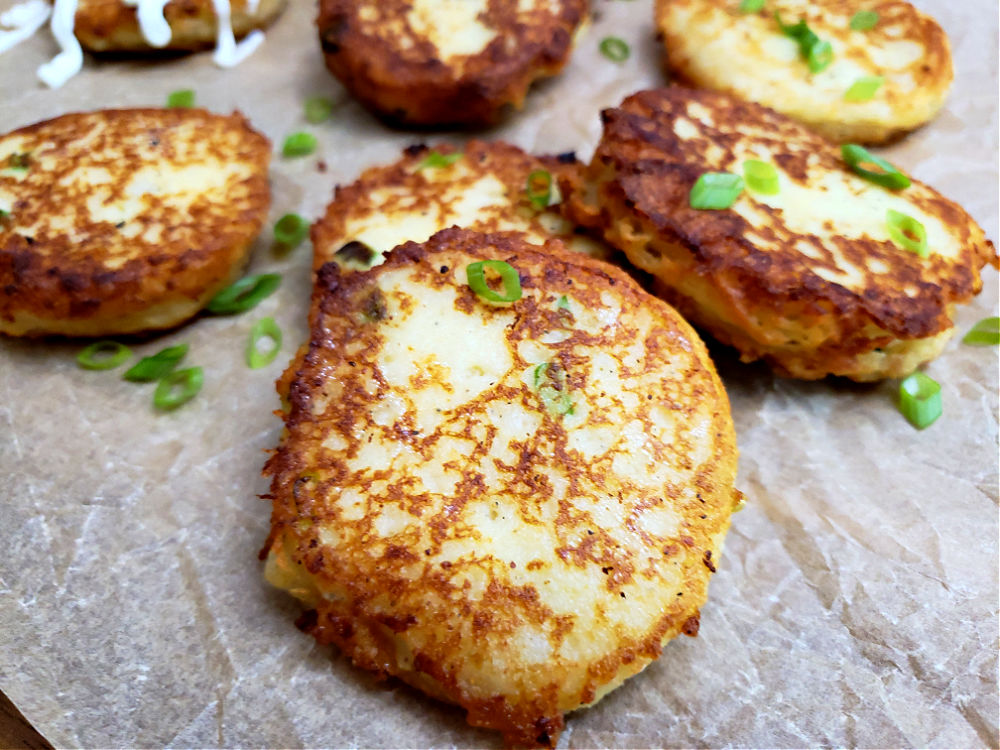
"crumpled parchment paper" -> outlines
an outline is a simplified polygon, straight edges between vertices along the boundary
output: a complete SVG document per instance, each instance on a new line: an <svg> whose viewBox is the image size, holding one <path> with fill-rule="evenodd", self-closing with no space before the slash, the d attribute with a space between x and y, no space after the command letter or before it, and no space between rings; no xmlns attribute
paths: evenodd
<svg viewBox="0 0 1000 750"><path fill-rule="evenodd" d="M56 746L325 746L408 747L497 746L500 736L467 727L462 713L392 681L380 683L292 627L300 606L263 582L257 557L270 517L260 468L280 432L273 382L304 336L310 262L308 245L280 255L265 238L257 243L252 270L284 273L282 289L253 311L234 318L204 318L134 347L142 355L180 341L190 343L189 362L205 367L205 388L195 400L172 414L153 413L150 386L125 383L118 374L78 370L76 342L0 341L0 687ZM913 429L895 409L893 382L864 386L835 381L808 383L777 379L762 366L745 366L721 346L712 350L730 394L741 450L739 483L750 503L735 519L696 639L681 638L667 646L661 659L597 706L570 716L561 747L737 746L997 747L998 741L998 350L961 345L957 337L926 371L943 385L945 415L925 432ZM325 71L319 54L312 1L293 0L261 48L235 70L218 69L206 53L151 61L93 60L61 90L46 90L33 72L58 50L47 31L0 57L0 132L74 110L163 104L170 90L194 88L199 104L223 113L239 107L276 144L300 128L317 133L321 147L313 157L273 160L273 219L290 210L315 219L339 182L349 182L368 164L391 161L407 143L457 137L389 131L364 112ZM916 4L935 15L952 37L957 79L946 108L934 122L886 151L889 159L966 207L995 241L998 236L997 6L995 0L926 0ZM635 90L663 83L649 0L595 0L595 20L562 76L535 88L524 111L490 134L536 151L591 153L600 131L598 112ZM285 331L284 351L269 368L250 372L243 363L243 344L253 322L273 315ZM987 268L985 290L974 304L958 311L959 338L977 319L997 313L997 273ZM301 102L321 92L338 100L334 118L316 127L303 122ZM600 56L597 45L607 34L625 38L633 52L622 65Z"/></svg>

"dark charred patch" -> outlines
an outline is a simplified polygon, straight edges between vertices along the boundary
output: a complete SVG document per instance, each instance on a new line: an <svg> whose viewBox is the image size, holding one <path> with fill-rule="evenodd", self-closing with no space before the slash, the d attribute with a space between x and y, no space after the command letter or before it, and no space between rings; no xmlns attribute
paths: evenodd
<svg viewBox="0 0 1000 750"><path fill-rule="evenodd" d="M357 240L352 240L338 249L335 254L336 258L340 261L352 261L368 267L377 258L377 253L369 246Z"/></svg>

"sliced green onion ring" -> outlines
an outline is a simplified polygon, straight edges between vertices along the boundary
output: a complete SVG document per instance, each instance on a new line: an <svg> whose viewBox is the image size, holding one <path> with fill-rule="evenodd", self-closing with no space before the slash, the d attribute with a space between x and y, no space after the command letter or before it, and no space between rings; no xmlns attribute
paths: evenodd
<svg viewBox="0 0 1000 750"><path fill-rule="evenodd" d="M847 90L844 95L844 100L851 102L862 102L871 100L882 86L884 82L884 78L880 76L864 76L857 79Z"/></svg>
<svg viewBox="0 0 1000 750"><path fill-rule="evenodd" d="M90 370L109 370L118 367L132 356L131 350L123 344L112 340L101 340L91 344L78 353L76 358L80 367Z"/></svg>
<svg viewBox="0 0 1000 750"><path fill-rule="evenodd" d="M366 267L371 266L373 262L379 255L376 251L369 246L357 240L351 240L335 252L335 258L339 261L350 261Z"/></svg>
<svg viewBox="0 0 1000 750"><path fill-rule="evenodd" d="M293 213L289 213L282 216L275 224L273 228L274 237L277 242L290 248L297 247L304 239L307 235L309 230L309 224L304 218L297 214Z"/></svg>
<svg viewBox="0 0 1000 750"><path fill-rule="evenodd" d="M250 332L246 350L246 359L248 366L252 369L260 369L271 363L276 357L282 345L282 331L272 317L264 317L255 323ZM264 351L259 348L261 340L269 339L271 343L270 347Z"/></svg>
<svg viewBox="0 0 1000 750"><path fill-rule="evenodd" d="M575 406L568 392L565 370L557 364L553 366L546 362L538 365L534 368L533 377L534 387L544 405L549 412L558 416L572 414Z"/></svg>
<svg viewBox="0 0 1000 750"><path fill-rule="evenodd" d="M886 216L887 228L892 239L903 248L923 258L928 257L926 229L922 223L910 216L888 208Z"/></svg>
<svg viewBox="0 0 1000 750"><path fill-rule="evenodd" d="M740 13L748 14L758 12L763 9L766 0L741 0L741 2L738 9Z"/></svg>
<svg viewBox="0 0 1000 750"><path fill-rule="evenodd" d="M743 167L743 174L747 187L756 192L767 195L776 195L780 189L779 176L776 168L770 163L758 160L751 159L745 161Z"/></svg>
<svg viewBox="0 0 1000 750"><path fill-rule="evenodd" d="M801 55L806 61L811 72L818 73L825 69L833 60L833 50L829 42L822 40L815 34L804 20L800 20L795 24L786 25L780 18L780 14L776 11L774 16L782 32L787 36L793 39L798 43Z"/></svg>
<svg viewBox="0 0 1000 750"><path fill-rule="evenodd" d="M145 357L124 373L123 379L134 382L150 382L159 380L169 374L183 358L189 349L186 343L165 348L154 355Z"/></svg>
<svg viewBox="0 0 1000 750"><path fill-rule="evenodd" d="M889 162L876 156L857 144L843 144L841 148L842 157L853 172L873 183L894 190L899 190L911 186L911 179ZM880 171L874 171L861 166L866 164L878 167Z"/></svg>
<svg viewBox="0 0 1000 750"><path fill-rule="evenodd" d="M334 107L334 103L331 99L321 96L313 96L306 99L304 103L304 114L306 121L312 124L318 124L323 122L331 116Z"/></svg>
<svg viewBox="0 0 1000 750"><path fill-rule="evenodd" d="M188 368L174 371L160 380L154 393L153 403L157 409L166 411L174 409L190 401L201 389L204 379L202 366Z"/></svg>
<svg viewBox="0 0 1000 750"><path fill-rule="evenodd" d="M557 309L570 310L570 304L567 295L561 295L558 299L556 305Z"/></svg>
<svg viewBox="0 0 1000 750"><path fill-rule="evenodd" d="M726 209L732 206L744 189L744 181L739 175L723 172L710 172L700 175L691 190L689 197L689 201L691 208L702 210L715 210Z"/></svg>
<svg viewBox="0 0 1000 750"><path fill-rule="evenodd" d="M416 167L417 172L426 168L441 168L449 166L461 159L464 154L460 151L444 154L437 151L431 151Z"/></svg>
<svg viewBox="0 0 1000 750"><path fill-rule="evenodd" d="M879 15L876 11L864 10L854 14L850 20L849 25L850 29L857 31L866 31L875 27L879 19Z"/></svg>
<svg viewBox="0 0 1000 750"><path fill-rule="evenodd" d="M272 293L279 287L281 280L281 274L261 274L243 278L218 293L206 306L206 310L212 314L223 315L243 312L254 307L261 301Z"/></svg>
<svg viewBox="0 0 1000 750"><path fill-rule="evenodd" d="M31 152L14 152L9 155L7 159L5 168L22 172L27 172L30 167L32 159Z"/></svg>
<svg viewBox="0 0 1000 750"><path fill-rule="evenodd" d="M285 138L282 148L282 153L284 157L296 157L309 155L315 151L317 144L317 138L311 133L301 131L289 135Z"/></svg>
<svg viewBox="0 0 1000 750"><path fill-rule="evenodd" d="M987 317L977 322L961 341L966 344L984 346L995 346L1000 345L1000 317Z"/></svg>
<svg viewBox="0 0 1000 750"><path fill-rule="evenodd" d="M192 108L195 104L195 92L191 89L176 90L170 93L167 98L167 108Z"/></svg>
<svg viewBox="0 0 1000 750"><path fill-rule="evenodd" d="M899 409L908 420L919 429L924 429L938 419L942 413L941 387L937 381L920 372L916 372L906 378L900 383L899 392Z"/></svg>
<svg viewBox="0 0 1000 750"><path fill-rule="evenodd" d="M553 179L551 173L543 169L538 169L530 173L527 178L525 190L528 198L533 207L537 210L543 210L549 206L552 196Z"/></svg>
<svg viewBox="0 0 1000 750"><path fill-rule="evenodd" d="M832 45L828 41L822 40L812 45L809 49L807 56L807 63L811 72L816 73L820 72L830 65L834 56Z"/></svg>
<svg viewBox="0 0 1000 750"><path fill-rule="evenodd" d="M602 39L599 45L600 52L607 58L615 62L624 62L630 56L630 47L622 38L608 36Z"/></svg>
<svg viewBox="0 0 1000 750"><path fill-rule="evenodd" d="M488 302L504 304L516 301L522 297L522 289L517 271L509 264L503 261L493 260L486 260L469 264L466 269L467 280L470 287L480 298ZM486 280L485 274L486 268L494 271L500 275L504 290L502 295L490 288Z"/></svg>

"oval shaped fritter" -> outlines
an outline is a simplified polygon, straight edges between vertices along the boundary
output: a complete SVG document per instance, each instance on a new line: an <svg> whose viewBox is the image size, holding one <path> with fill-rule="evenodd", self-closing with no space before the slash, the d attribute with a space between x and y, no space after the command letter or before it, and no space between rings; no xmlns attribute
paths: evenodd
<svg viewBox="0 0 1000 750"><path fill-rule="evenodd" d="M501 730L511 744L555 744L565 712L597 700L657 657L666 641L681 632L693 635L738 494L733 488L737 455L727 397L700 339L680 316L613 266L566 250L558 241L532 246L517 235L476 233L455 228L393 250L384 264L363 272L342 272L334 263L323 266L314 294L310 344L279 385L289 401L283 441L265 469L272 477L272 530L266 546L266 578L308 604L305 626L320 642L337 644L358 666L394 676L467 710L469 723ZM524 295L508 306L480 300L466 281L470 263L501 259L517 270Z"/></svg>
<svg viewBox="0 0 1000 750"><path fill-rule="evenodd" d="M227 117L196 109L135 109L69 114L0 136L0 311L0 332L15 335L52 335L97 336L169 328L196 314L216 292L233 281L242 269L266 217L270 198L267 173L270 156L270 143L237 112Z"/></svg>
<svg viewBox="0 0 1000 750"><path fill-rule="evenodd" d="M633 264L656 276L662 292L684 315L739 351L745 361L765 358L782 374L810 379L832 374L863 381L903 375L937 355L952 332L951 308L980 292L982 265L997 261L994 247L966 211L918 181L898 192L873 184L849 171L838 148L800 124L769 109L717 93L673 87L636 93L617 108L603 111L604 132L588 171L588 188L576 191L568 205L577 220L600 228L608 241L624 251ZM742 176L746 160L766 161L776 169L780 189L772 196L746 188L728 210L696 210L689 205L692 188L702 173L724 171ZM891 237L886 217L890 209L917 219L926 229L928 257L906 250Z"/></svg>
<svg viewBox="0 0 1000 750"><path fill-rule="evenodd" d="M185 50L199 50L215 45L218 38L218 19L214 0L168 0L163 7L162 16L170 28L169 42L162 45L152 45L141 28L137 4L116 0L78 0L74 26L74 33L84 47L96 52L115 52L119 51L140 52L156 49ZM286 6L287 0L228 0L230 8L230 21L233 33L238 39L255 30L265 28L273 22Z"/></svg>
<svg viewBox="0 0 1000 750"><path fill-rule="evenodd" d="M532 0L321 0L318 21L320 41L328 68L358 100L375 113L395 123L415 125L482 125L496 122L509 105L519 109L533 80L557 74L570 56L574 34L586 17L586 0L553 0L543 3Z"/></svg>
<svg viewBox="0 0 1000 750"><path fill-rule="evenodd" d="M550 238L560 239L575 251L606 259L612 251L603 243L577 232L577 228L557 211L561 198L559 183L568 179L578 180L582 167L573 154L537 157L507 143L471 140L459 152L454 145L443 144L432 149L422 145L407 148L398 162L368 169L351 185L337 187L332 201L311 230L315 271L329 261L357 270L379 263L387 252L408 241L422 242L438 231L454 226L485 232L520 231L529 241L541 243Z"/></svg>
<svg viewBox="0 0 1000 750"><path fill-rule="evenodd" d="M665 49L665 65L685 82L763 104L798 120L837 142L881 143L899 136L931 120L944 103L953 75L949 38L934 19L899 0L768 0L758 12L742 13L739 0L656 0L656 21ZM828 65L814 73L804 49L813 49L800 41L791 28L803 21L820 44L829 43L833 55ZM875 77L882 79L871 98L858 100L848 92L859 80ZM852 29L850 24L858 12L876 13L872 28ZM825 58L820 47L813 55L817 68ZM784 33L778 19L790 32Z"/></svg>

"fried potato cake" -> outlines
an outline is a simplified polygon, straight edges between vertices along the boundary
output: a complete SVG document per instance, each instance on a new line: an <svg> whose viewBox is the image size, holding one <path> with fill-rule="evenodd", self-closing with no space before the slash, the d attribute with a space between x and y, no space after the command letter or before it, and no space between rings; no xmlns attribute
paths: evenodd
<svg viewBox="0 0 1000 750"><path fill-rule="evenodd" d="M429 694L464 707L470 724L501 730L510 744L555 744L565 712L594 702L659 656L664 643L682 631L693 636L735 504L736 447L726 394L699 337L677 313L609 264L567 251L558 240L534 246L516 234L484 234L452 227L423 244L407 243L370 271L344 272L335 263L323 266L314 294L310 344L278 385L288 403L283 440L264 471L271 475L272 529L264 550L266 579L302 600L310 609L299 623L322 643L334 643L360 667L401 678ZM466 281L471 263L501 260L516 269L523 294L504 306L481 300Z"/></svg>
<svg viewBox="0 0 1000 750"><path fill-rule="evenodd" d="M375 113L398 125L484 125L496 122L508 107L520 108L531 84L537 79L557 74L569 58L575 33L587 16L587 0L437 0L321 0L318 19L319 35L327 67L359 101Z"/></svg>
<svg viewBox="0 0 1000 750"><path fill-rule="evenodd" d="M396 163L369 168L353 184L336 188L333 200L311 230L315 271L331 260L345 268L364 269L381 262L387 251L408 241L422 242L438 231L454 226L485 232L521 231L529 241L541 243L550 238L559 238L573 250L606 260L613 251L605 244L577 231L577 227L557 211L561 198L559 183L568 179L576 180L582 167L573 154L537 157L507 143L471 140L460 151L446 143L432 150L423 145L408 147Z"/></svg>
<svg viewBox="0 0 1000 750"><path fill-rule="evenodd" d="M954 76L948 37L935 20L901 0L769 0L758 12L740 13L741 0L656 0L656 21L665 49L664 63L682 80L699 87L723 91L772 108L804 123L836 142L877 143L889 141L931 120L942 106ZM803 20L820 44L829 43L833 53L828 65L813 73L826 59L821 46L815 49L812 66L807 57L808 39L799 42L791 29ZM852 20L858 12L875 13L872 29L852 29ZM877 78L868 85L878 88L870 96L853 85L867 78Z"/></svg>
<svg viewBox="0 0 1000 750"><path fill-rule="evenodd" d="M238 113L225 117L196 109L132 109L70 114L0 135L0 332L20 336L54 335L93 336L128 333L173 327L196 314L214 294L238 277L267 215L270 197L267 175L271 144Z"/></svg>
<svg viewBox="0 0 1000 750"><path fill-rule="evenodd" d="M155 49L196 50L207 48L217 44L219 29L219 4L227 17L222 22L231 24L233 34L238 38L270 25L284 9L287 0L177 0L140 0L131 3L125 0L77 0L74 33L84 47L94 52L141 52Z"/></svg>
<svg viewBox="0 0 1000 750"><path fill-rule="evenodd" d="M640 92L626 99L620 107L603 111L603 134L588 171L588 187L574 191L568 207L577 220L597 228L637 266L655 276L663 294L690 319L739 351L745 361L765 359L783 374L810 380L832 374L863 381L905 375L938 354L951 334L953 305L969 300L982 289L980 270L987 261L996 264L996 250L964 209L915 180L904 190L889 190L850 172L837 147L798 123L767 108L712 92L673 87ZM747 160L765 161L776 169L778 188L773 196L745 188L728 210L697 210L690 206L691 190L701 174L720 171L742 175ZM926 232L927 258L903 248L890 234L889 210L917 219Z"/></svg>

